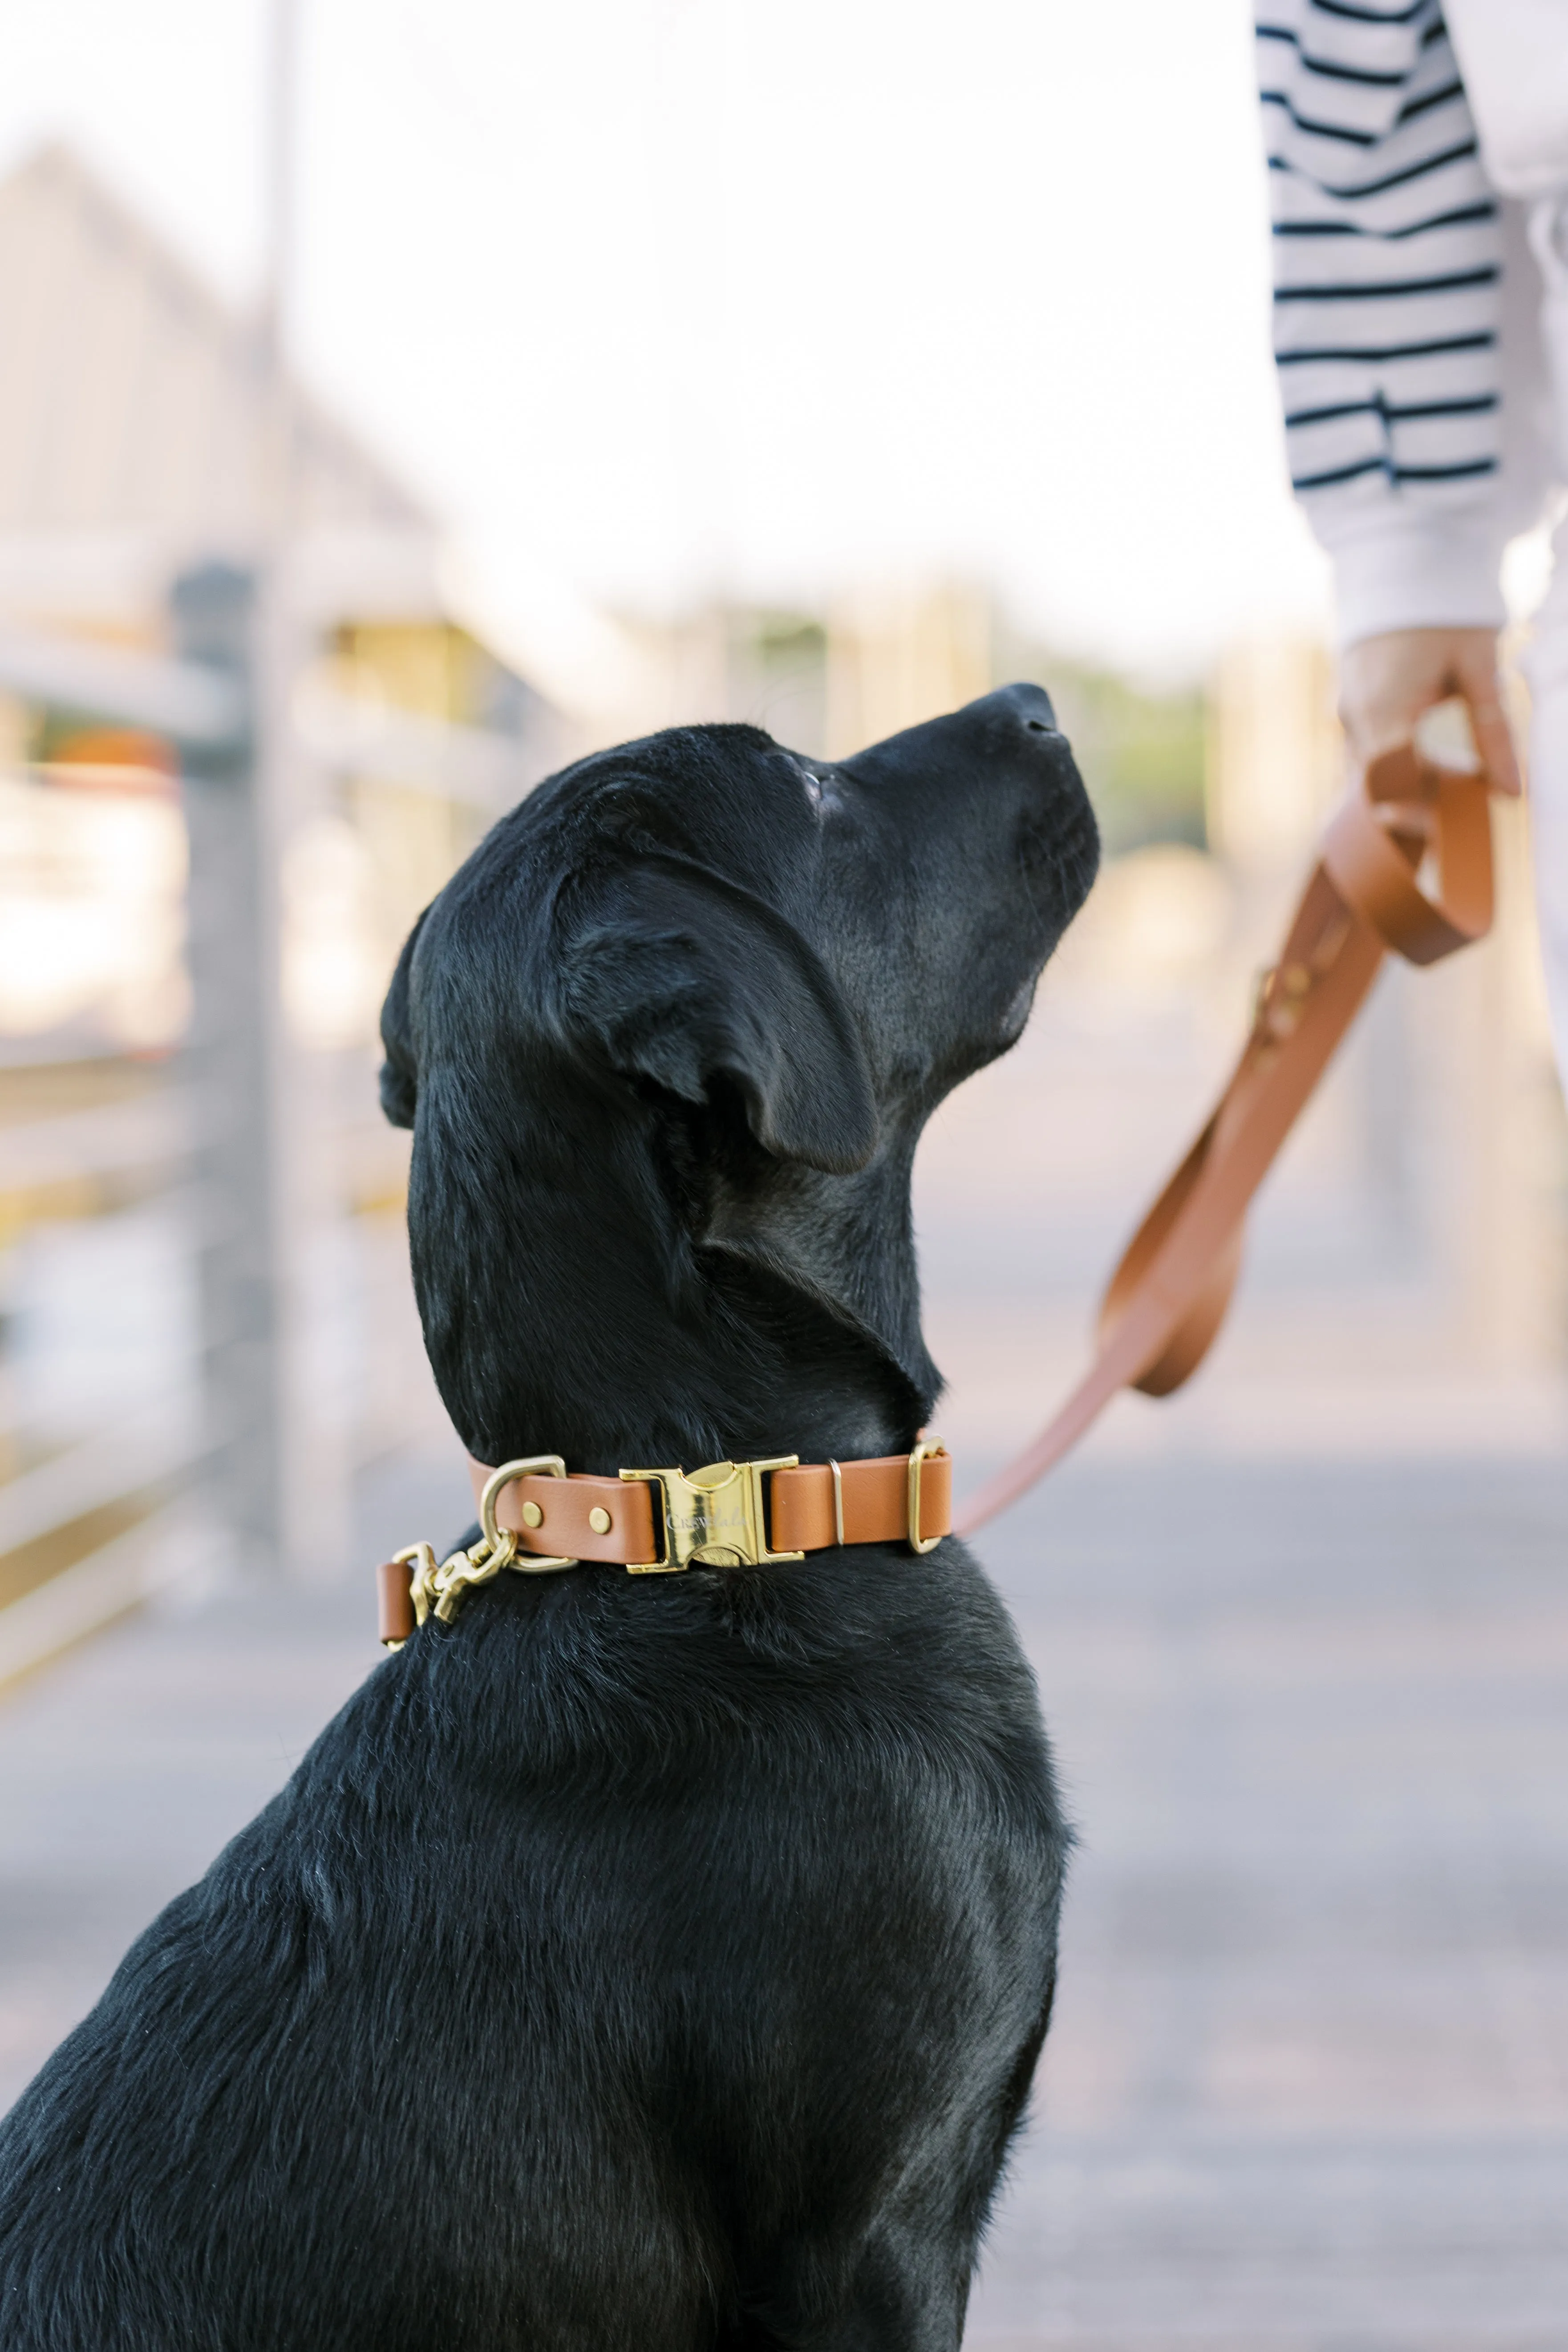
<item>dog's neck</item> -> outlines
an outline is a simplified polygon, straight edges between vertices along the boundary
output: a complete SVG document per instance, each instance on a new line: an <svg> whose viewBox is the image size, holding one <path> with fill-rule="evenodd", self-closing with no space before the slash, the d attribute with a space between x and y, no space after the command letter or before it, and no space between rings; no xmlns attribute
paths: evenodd
<svg viewBox="0 0 1568 2352"><path fill-rule="evenodd" d="M521 1108L504 1133L492 1129L483 1161L458 1166L442 1146L436 1089L422 1107L409 1209L416 1282L437 1382L466 1446L483 1462L548 1451L585 1472L775 1455L847 1459L906 1451L927 1418L941 1382L921 1339L909 1189L917 1123L895 1129L868 1167L849 1177L733 1159L681 1150L662 1112L642 1105L634 1121L583 1097L550 1125Z"/></svg>

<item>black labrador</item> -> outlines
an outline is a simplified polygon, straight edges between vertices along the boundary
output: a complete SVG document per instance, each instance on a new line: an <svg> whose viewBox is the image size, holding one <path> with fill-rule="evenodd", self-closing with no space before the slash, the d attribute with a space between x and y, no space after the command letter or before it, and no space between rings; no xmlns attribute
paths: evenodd
<svg viewBox="0 0 1568 2352"><path fill-rule="evenodd" d="M132 1947L103 1996L0 2126L0 2344L16 2352L952 2352L981 2231L1047 2023L1066 1836L1031 1676L1001 1602L961 1541L923 1555L899 1542L826 1549L787 1567L636 1578L608 1568L495 1580L373 1672L269 1806ZM940 1387L921 1333L909 1185L921 1124L948 1090L1019 1036L1042 966L1089 887L1099 850L1091 811L1045 693L1014 686L835 765L796 756L745 726L684 728L581 761L503 819L425 914L403 953L384 1013L385 1110L415 1129L409 1231L427 1348L458 1432L485 1462L547 1449L583 1471L793 1454L812 1462L907 1452Z"/></svg>

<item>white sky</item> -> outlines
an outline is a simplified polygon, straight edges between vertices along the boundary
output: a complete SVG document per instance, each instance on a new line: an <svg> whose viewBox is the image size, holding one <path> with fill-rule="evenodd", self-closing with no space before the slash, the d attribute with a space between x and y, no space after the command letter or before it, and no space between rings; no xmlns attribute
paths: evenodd
<svg viewBox="0 0 1568 2352"><path fill-rule="evenodd" d="M1233 631L1322 610L1323 571L1285 490L1267 336L1267 245L1247 0L972 0L941 8L925 0L306 0L297 346L318 387L450 518L490 591L523 607L554 593L658 608L710 587L780 600L943 568L994 582L1020 616L1067 647L1166 669L1201 661ZM0 167L45 136L68 136L231 295L255 289L261 247L262 0L11 0L0 41Z"/></svg>

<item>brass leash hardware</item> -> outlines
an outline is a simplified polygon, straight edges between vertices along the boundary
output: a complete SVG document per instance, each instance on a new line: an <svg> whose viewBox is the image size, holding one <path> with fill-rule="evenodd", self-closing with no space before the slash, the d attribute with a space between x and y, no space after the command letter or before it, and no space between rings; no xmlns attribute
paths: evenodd
<svg viewBox="0 0 1568 2352"><path fill-rule="evenodd" d="M421 1542L403 1549L391 1555L390 1566L409 1566L413 1570L409 1581L409 1596L415 1614L416 1626L422 1625L430 1612L435 1579L437 1571L434 1549L428 1543ZM405 1639L385 1637L383 1645L390 1652L401 1651Z"/></svg>
<svg viewBox="0 0 1568 2352"><path fill-rule="evenodd" d="M434 1549L428 1542L421 1542L393 1555L395 1561L410 1563L415 1570L410 1581L410 1591L415 1610L416 1625L423 1625L434 1606L437 1591L437 1565Z"/></svg>
<svg viewBox="0 0 1568 2352"><path fill-rule="evenodd" d="M484 1537L467 1549L457 1550L442 1564L434 1580L437 1596L433 1612L444 1623L453 1622L463 1594L468 1588L489 1580L511 1562L516 1548L514 1536L508 1530L495 1547Z"/></svg>
<svg viewBox="0 0 1568 2352"><path fill-rule="evenodd" d="M567 1476L563 1459L556 1454L517 1458L500 1465L489 1478L480 1498L481 1536L473 1546L455 1551L437 1567L433 1548L426 1542L407 1547L391 1556L396 1564L411 1564L410 1594L418 1628L433 1614L444 1623L453 1622L465 1592L472 1587L490 1580L506 1569L534 1574L575 1567L579 1561L571 1557L536 1555L521 1549L515 1530L500 1528L495 1510L500 1492L516 1478L530 1475L545 1475L563 1479ZM401 1649L402 1642L387 1642L388 1650Z"/></svg>
<svg viewBox="0 0 1568 2352"><path fill-rule="evenodd" d="M508 1564L514 1539L509 1531L494 1548L483 1537L472 1547L456 1551L437 1566L434 1548L426 1541L405 1548L391 1555L395 1564L409 1564L412 1569L409 1590L417 1629L433 1614L445 1622L451 1622L464 1590L470 1585L488 1580ZM389 1641L384 1645L390 1650L401 1649L404 1643Z"/></svg>
<svg viewBox="0 0 1568 2352"><path fill-rule="evenodd" d="M679 1468L621 1469L621 1479L656 1484L662 1502L663 1556L652 1561L627 1564L628 1574L677 1572L691 1566L754 1567L804 1559L803 1552L769 1549L762 1479L766 1473L797 1467L797 1454L738 1464L722 1460L688 1475Z"/></svg>

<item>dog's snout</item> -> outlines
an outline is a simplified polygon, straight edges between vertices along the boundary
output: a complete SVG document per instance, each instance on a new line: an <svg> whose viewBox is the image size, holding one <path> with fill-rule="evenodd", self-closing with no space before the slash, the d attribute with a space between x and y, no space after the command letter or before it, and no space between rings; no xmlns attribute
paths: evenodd
<svg viewBox="0 0 1568 2352"><path fill-rule="evenodd" d="M994 698L1010 707L1021 722L1025 732L1039 736L1058 736L1060 731L1050 698L1044 688L1032 683L1020 682L1002 688Z"/></svg>

